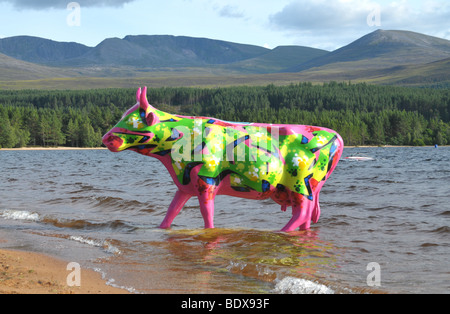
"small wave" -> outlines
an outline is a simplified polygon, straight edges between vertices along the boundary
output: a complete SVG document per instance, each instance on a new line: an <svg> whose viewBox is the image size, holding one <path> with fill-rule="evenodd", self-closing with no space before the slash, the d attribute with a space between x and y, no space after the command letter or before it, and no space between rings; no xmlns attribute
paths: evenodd
<svg viewBox="0 0 450 314"><path fill-rule="evenodd" d="M446 226L441 226L443 227L440 227L430 231L432 233L445 234L449 234L450 232L450 227Z"/></svg>
<svg viewBox="0 0 450 314"><path fill-rule="evenodd" d="M98 268L94 268L93 270L101 274L103 280L105 280L107 285L117 288L125 290L131 293L137 294L138 292L135 288L122 286L115 284L115 279L112 278L108 279L106 278L106 274L102 270Z"/></svg>
<svg viewBox="0 0 450 314"><path fill-rule="evenodd" d="M362 205L362 204L354 202L335 202L337 203L332 203L333 205L341 207L357 207Z"/></svg>
<svg viewBox="0 0 450 314"><path fill-rule="evenodd" d="M52 225L58 228L66 228L82 230L96 230L103 229L120 230L124 232L131 232L137 228L130 225L125 222L120 220L116 220L107 222L90 222L86 220L80 220L60 219L47 216L42 217L37 213L32 212L24 210L10 210L6 210L0 211L0 218L7 220L18 220L27 222L37 222Z"/></svg>
<svg viewBox="0 0 450 314"><path fill-rule="evenodd" d="M110 209L114 209L127 210L146 207L144 204L136 200L126 200L119 197L113 197L107 196L105 197L96 197L92 200L96 203L93 203L94 207L102 207Z"/></svg>
<svg viewBox="0 0 450 314"><path fill-rule="evenodd" d="M107 241L94 240L86 238L79 236L71 236L70 235L69 240L75 241L80 243L89 245L90 246L102 248L108 253L119 255L121 254L121 251L116 247L111 244Z"/></svg>
<svg viewBox="0 0 450 314"><path fill-rule="evenodd" d="M232 273L238 274L254 278L257 278L264 281L273 281L276 277L276 273L268 267L263 266L265 265L257 264L247 263L240 261L230 261L229 265L225 268Z"/></svg>
<svg viewBox="0 0 450 314"><path fill-rule="evenodd" d="M41 219L41 222L52 225L58 228L66 228L82 230L98 230L102 229L121 230L127 232L132 232L135 228L120 220L116 220L112 221L99 223L97 222L92 222L85 220L58 219L49 217L44 217L46 218Z"/></svg>
<svg viewBox="0 0 450 314"><path fill-rule="evenodd" d="M96 196L82 195L78 195L67 198L55 198L51 200L47 201L47 204L52 205L64 204L70 202L73 204L86 204L94 208L107 209L108 211L117 210L125 210L125 211L143 208L151 212L154 210L148 208L148 204L141 202L137 200L131 200L123 199L119 197L107 196Z"/></svg>
<svg viewBox="0 0 450 314"><path fill-rule="evenodd" d="M40 220L39 214L30 212L29 211L15 210L3 210L1 213L0 217L4 219L11 220L16 220L33 221L35 222Z"/></svg>
<svg viewBox="0 0 450 314"><path fill-rule="evenodd" d="M433 243L424 243L419 247L425 248L432 247L436 247L440 245Z"/></svg>
<svg viewBox="0 0 450 314"><path fill-rule="evenodd" d="M327 286L303 279L291 277L285 277L277 283L273 291L274 293L287 294L334 294L335 292Z"/></svg>

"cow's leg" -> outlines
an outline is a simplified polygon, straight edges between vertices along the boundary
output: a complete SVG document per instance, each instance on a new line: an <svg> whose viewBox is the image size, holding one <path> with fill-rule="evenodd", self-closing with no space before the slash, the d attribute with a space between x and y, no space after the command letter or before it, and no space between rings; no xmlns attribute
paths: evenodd
<svg viewBox="0 0 450 314"><path fill-rule="evenodd" d="M303 220L302 213L302 211L300 205L294 205L296 206L292 206L292 217L288 223L281 231L285 232L289 232L293 231L299 227Z"/></svg>
<svg viewBox="0 0 450 314"><path fill-rule="evenodd" d="M168 229L171 225L176 216L177 216L183 207L186 203L191 197L191 195L190 195L179 190L178 190L175 195L174 199L173 199L165 217L163 221L160 226L160 228L164 229Z"/></svg>
<svg viewBox="0 0 450 314"><path fill-rule="evenodd" d="M292 192L292 199L293 203L292 208L292 218L288 223L281 231L285 232L289 232L293 231L298 228L301 230L305 230L310 228L311 221L311 217L314 203L303 196Z"/></svg>
<svg viewBox="0 0 450 314"><path fill-rule="evenodd" d="M319 196L321 189L323 186L325 182L326 181L322 181L313 189L314 204L311 218L314 223L317 223L320 217L321 211L319 203Z"/></svg>
<svg viewBox="0 0 450 314"><path fill-rule="evenodd" d="M321 212L319 202L319 193L317 193L316 197L315 195L314 206L312 210L311 220L315 223L317 223L320 217Z"/></svg>
<svg viewBox="0 0 450 314"><path fill-rule="evenodd" d="M208 229L214 228L214 199L210 200L199 196L199 200L201 213L204 220L204 226L207 230Z"/></svg>
<svg viewBox="0 0 450 314"><path fill-rule="evenodd" d="M218 187L215 185L211 185L206 183L201 179L198 180L199 186L198 196L201 213L204 220L204 225L206 229L214 228L214 201Z"/></svg>
<svg viewBox="0 0 450 314"><path fill-rule="evenodd" d="M311 221L312 217L313 209L315 202L314 202L307 200L304 202L304 206L302 208L303 216L303 223L300 224L299 229L302 230L306 230L310 229Z"/></svg>

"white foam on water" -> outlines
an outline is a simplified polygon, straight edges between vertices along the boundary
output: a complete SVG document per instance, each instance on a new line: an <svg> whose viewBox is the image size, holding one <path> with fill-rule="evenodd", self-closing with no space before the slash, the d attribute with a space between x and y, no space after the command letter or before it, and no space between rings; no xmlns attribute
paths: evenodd
<svg viewBox="0 0 450 314"><path fill-rule="evenodd" d="M27 211L17 210L2 210L0 216L1 218L9 220L18 220L29 221L33 221L35 222L40 220L40 218L38 214Z"/></svg>
<svg viewBox="0 0 450 314"><path fill-rule="evenodd" d="M287 294L334 294L335 292L327 286L303 279L291 277L285 277L277 283L273 291L274 293Z"/></svg>
<svg viewBox="0 0 450 314"><path fill-rule="evenodd" d="M115 254L116 255L121 254L121 251L116 247L112 245L107 241L101 241L89 239L79 236L70 236L69 239L75 241L95 247L99 247L104 249L107 253Z"/></svg>
<svg viewBox="0 0 450 314"><path fill-rule="evenodd" d="M105 280L107 285L117 288L125 290L131 293L137 294L138 292L135 288L122 286L115 284L115 279L112 278L108 279L106 278L106 274L102 270L98 268L94 268L93 270L101 274L103 280Z"/></svg>

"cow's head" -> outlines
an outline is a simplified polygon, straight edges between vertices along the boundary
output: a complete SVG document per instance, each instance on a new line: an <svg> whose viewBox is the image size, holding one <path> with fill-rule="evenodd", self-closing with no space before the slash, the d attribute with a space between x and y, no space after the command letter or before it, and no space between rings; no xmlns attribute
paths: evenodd
<svg viewBox="0 0 450 314"><path fill-rule="evenodd" d="M143 154L158 153L171 148L164 145L165 141L174 136L172 129L160 122L160 116L166 114L159 111L150 105L147 99L147 87L142 90L139 88L136 95L137 103L123 115L118 124L106 134L104 135L103 140L104 145L112 152L120 152L128 149L136 151Z"/></svg>

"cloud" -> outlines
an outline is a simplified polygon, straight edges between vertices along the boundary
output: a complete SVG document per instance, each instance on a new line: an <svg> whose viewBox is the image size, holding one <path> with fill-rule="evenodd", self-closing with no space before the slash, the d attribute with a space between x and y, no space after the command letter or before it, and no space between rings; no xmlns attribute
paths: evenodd
<svg viewBox="0 0 450 314"><path fill-rule="evenodd" d="M381 28L388 29L411 29L419 26L425 29L448 29L450 18L450 5L448 0L409 1L405 0L394 1L372 0L318 0L314 1L302 0L293 0L279 12L270 16L270 22L278 28L287 30L318 31L342 31L355 30L362 27L367 28L374 25L368 25L367 21L369 15L373 14L378 9Z"/></svg>
<svg viewBox="0 0 450 314"><path fill-rule="evenodd" d="M0 0L0 2L5 2L13 4L13 6L19 9L31 9L42 10L52 8L57 8L66 9L68 4L73 1L67 0L7 0ZM78 1L74 1L79 3L81 7L100 7L104 6L111 7L120 7L127 3L132 2L136 0L82 0Z"/></svg>
<svg viewBox="0 0 450 314"><path fill-rule="evenodd" d="M296 39L297 44L311 45L320 48L331 50L335 49L377 29L395 30L408 30L448 39L450 35L450 0L428 0L424 1L406 0L389 1L385 0L292 0L277 12L269 16L269 22L276 30L281 31Z"/></svg>
<svg viewBox="0 0 450 314"><path fill-rule="evenodd" d="M385 24L393 28L411 29L419 26L425 31L450 30L450 4L448 0L434 0L422 1L420 5L414 6L406 0L396 2L391 2L383 7L382 19Z"/></svg>
<svg viewBox="0 0 450 314"><path fill-rule="evenodd" d="M237 6L227 5L219 9L219 14L221 17L238 18L243 18L244 16L243 12L239 10L239 9Z"/></svg>
<svg viewBox="0 0 450 314"><path fill-rule="evenodd" d="M367 17L374 8L376 3L371 1L341 0L314 1L296 0L287 5L279 12L270 17L270 22L282 29L301 30L309 31L316 30L330 30L350 28L354 28L366 24Z"/></svg>

